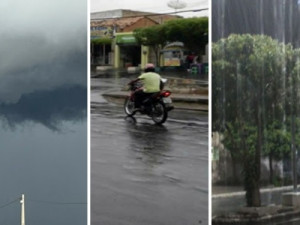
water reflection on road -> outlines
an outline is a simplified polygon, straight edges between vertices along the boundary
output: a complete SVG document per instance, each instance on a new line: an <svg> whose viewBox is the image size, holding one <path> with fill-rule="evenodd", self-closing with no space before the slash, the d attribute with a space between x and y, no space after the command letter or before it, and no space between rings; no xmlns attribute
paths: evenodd
<svg viewBox="0 0 300 225"><path fill-rule="evenodd" d="M169 119L164 126L157 126L149 119L143 116L137 116L135 120L124 115L122 108L105 102L100 95L92 91L91 134L91 215L92 224L121 224L136 225L163 224L167 225L198 224L208 224L208 127L207 116L199 113L181 112L172 112Z"/></svg>

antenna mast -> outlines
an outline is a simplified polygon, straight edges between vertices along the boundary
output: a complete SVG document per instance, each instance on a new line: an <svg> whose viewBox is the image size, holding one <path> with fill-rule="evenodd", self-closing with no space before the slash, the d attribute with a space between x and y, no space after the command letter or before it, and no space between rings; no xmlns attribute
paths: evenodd
<svg viewBox="0 0 300 225"><path fill-rule="evenodd" d="M21 207L21 225L25 225L25 196L23 193L20 201Z"/></svg>

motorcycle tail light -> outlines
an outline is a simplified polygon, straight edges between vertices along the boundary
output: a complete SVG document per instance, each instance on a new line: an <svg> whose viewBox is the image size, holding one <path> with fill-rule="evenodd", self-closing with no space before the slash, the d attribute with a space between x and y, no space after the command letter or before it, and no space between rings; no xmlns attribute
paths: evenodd
<svg viewBox="0 0 300 225"><path fill-rule="evenodd" d="M170 91L164 91L166 92L162 93L163 97L168 97L172 94L171 93Z"/></svg>

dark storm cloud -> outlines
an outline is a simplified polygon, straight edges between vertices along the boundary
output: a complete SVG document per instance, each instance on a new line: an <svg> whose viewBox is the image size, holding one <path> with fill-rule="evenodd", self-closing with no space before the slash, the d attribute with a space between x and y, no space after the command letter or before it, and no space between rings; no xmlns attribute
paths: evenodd
<svg viewBox="0 0 300 225"><path fill-rule="evenodd" d="M0 81L0 115L12 126L29 121L37 122L42 124L53 130L58 130L60 125L63 121L80 120L86 118L86 102L87 94L86 90L87 76L87 59L86 48L75 43L80 39L85 43L86 38L82 35L77 37L76 41L67 41L63 43L54 43L44 38L36 36L28 36L21 38L17 37L6 40L7 45L0 48L2 54L0 54ZM10 53L11 49L15 49Z"/></svg>
<svg viewBox="0 0 300 225"><path fill-rule="evenodd" d="M0 102L12 102L17 101L22 94L32 92L35 90L40 90L53 88L65 84L77 84L85 86L87 78L86 73L87 64L86 41L85 33L80 33L72 40L65 39L65 41L60 43L56 43L51 40L49 40L45 37L33 35L32 36L12 37L5 35L2 37L2 41L7 44L0 45Z"/></svg>
<svg viewBox="0 0 300 225"><path fill-rule="evenodd" d="M16 103L4 103L0 104L0 117L12 127L16 125L28 122L34 122L42 124L53 130L59 130L62 121L74 121L83 120L86 118L87 100L86 96L87 90L85 87L78 85L68 86L66 85L50 90L35 91L28 94L23 94Z"/></svg>
<svg viewBox="0 0 300 225"><path fill-rule="evenodd" d="M0 2L0 96L0 116L11 125L32 121L40 123L52 129L56 129L64 121L83 119L86 115L87 61L87 1L59 0L47 0L43 1L33 0L24 1L20 0L9 1L5 0Z"/></svg>

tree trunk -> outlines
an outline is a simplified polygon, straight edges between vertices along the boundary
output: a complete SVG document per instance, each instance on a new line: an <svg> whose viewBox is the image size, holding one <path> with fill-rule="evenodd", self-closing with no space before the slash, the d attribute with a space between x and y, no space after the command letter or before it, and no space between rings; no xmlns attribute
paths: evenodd
<svg viewBox="0 0 300 225"><path fill-rule="evenodd" d="M252 154L247 157L248 158L245 163L245 172L244 176L245 179L244 184L245 182L246 198L247 206L250 207L260 207L261 205L260 196L260 192L259 181L257 181L257 176L254 174L258 171L257 170L255 163L255 159Z"/></svg>
<svg viewBox="0 0 300 225"><path fill-rule="evenodd" d="M269 167L270 171L269 176L269 180L270 184L273 184L273 160L272 153L270 153L269 156Z"/></svg>
<svg viewBox="0 0 300 225"><path fill-rule="evenodd" d="M160 54L160 48L158 47L153 46L153 51L155 55L155 61L156 59L155 65L159 67L160 65L159 52Z"/></svg>
<svg viewBox="0 0 300 225"><path fill-rule="evenodd" d="M252 191L253 195L252 196L252 201L251 199L252 205L250 206L255 207L259 207L261 206L260 191L259 182L255 181L254 184Z"/></svg>
<svg viewBox="0 0 300 225"><path fill-rule="evenodd" d="M248 158L247 162L245 162L246 170L248 171L245 171L245 184L246 196L247 206L250 207L259 207L261 206L260 193L260 189L259 180L257 180L257 174L256 176L257 170L257 165L254 164L256 164L255 159L253 156L253 155Z"/></svg>
<svg viewBox="0 0 300 225"><path fill-rule="evenodd" d="M261 87L259 87L258 94L256 97L256 99L254 107L256 108L255 113L255 118L257 126L257 143L256 148L254 154L249 153L246 150L246 154L248 154L248 156L244 162L245 170L245 182L244 180L245 185L247 205L249 207L257 207L261 206L260 193L260 160L262 144L263 133L262 130L262 119L261 104L262 104L261 100L262 96ZM246 147L246 145L244 142L244 146Z"/></svg>
<svg viewBox="0 0 300 225"><path fill-rule="evenodd" d="M255 163L254 168L255 166L254 181L254 189L253 206L255 206L257 207L261 205L260 198L259 188L260 184L261 162L262 143L263 137L263 133L262 128L263 130L262 119L262 87L260 86L259 89L258 101L257 110L257 145L255 153ZM262 81L261 84L259 84L262 85Z"/></svg>
<svg viewBox="0 0 300 225"><path fill-rule="evenodd" d="M105 56L106 58L105 51L106 51L105 48L105 44L103 44L103 55L102 62L104 66L105 64Z"/></svg>
<svg viewBox="0 0 300 225"><path fill-rule="evenodd" d="M238 178L239 176L237 174L237 159L236 161L235 157L231 156L232 160L232 177L233 175L232 183L234 184L238 184Z"/></svg>

